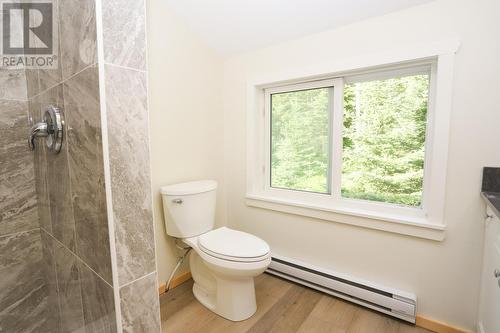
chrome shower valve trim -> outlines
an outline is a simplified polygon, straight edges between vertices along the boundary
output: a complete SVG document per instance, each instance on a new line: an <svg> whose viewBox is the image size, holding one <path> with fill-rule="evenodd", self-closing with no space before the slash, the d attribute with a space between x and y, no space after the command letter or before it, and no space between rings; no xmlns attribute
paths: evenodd
<svg viewBox="0 0 500 333"><path fill-rule="evenodd" d="M30 150L34 150L36 145L35 142L37 138L45 138L47 149L53 153L59 153L61 149L63 140L64 120L62 119L62 115L58 107L51 105L47 107L44 113L43 119L41 122L37 123L30 128L28 143Z"/></svg>

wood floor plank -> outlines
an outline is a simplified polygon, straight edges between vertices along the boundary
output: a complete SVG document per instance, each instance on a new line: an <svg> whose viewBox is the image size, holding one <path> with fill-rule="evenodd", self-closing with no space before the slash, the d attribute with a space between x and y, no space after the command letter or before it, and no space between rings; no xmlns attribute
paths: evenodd
<svg viewBox="0 0 500 333"><path fill-rule="evenodd" d="M388 322L386 317L368 309L358 308L357 307L355 317L351 324L347 330L347 333L397 333L399 326L399 322L391 318Z"/></svg>
<svg viewBox="0 0 500 333"><path fill-rule="evenodd" d="M272 308L267 311L258 322L253 325L247 332L250 333L260 333L269 332L272 328L277 320L285 313L287 309L296 299L300 297L302 291L300 287L292 284L290 288L281 299L272 306Z"/></svg>
<svg viewBox="0 0 500 333"><path fill-rule="evenodd" d="M291 304L275 324L270 331L272 333L279 333L296 332L303 322L308 317L319 301L323 295L320 292L310 289L305 288L303 293Z"/></svg>
<svg viewBox="0 0 500 333"><path fill-rule="evenodd" d="M324 294L309 316L303 323L297 332L303 333L312 332L346 332L355 317L357 308L355 305L337 299Z"/></svg>
<svg viewBox="0 0 500 333"><path fill-rule="evenodd" d="M430 332L371 310L344 301L268 274L263 274L255 279L257 302L257 311L255 315L245 321L233 322L220 317L203 306L195 299L192 293L192 280L160 296L162 327L162 332L175 333L269 333L384 333L430 333Z"/></svg>
<svg viewBox="0 0 500 333"><path fill-rule="evenodd" d="M160 295L161 315L162 322L175 314L178 311L182 309L188 304L194 300L192 289L193 281L189 280L175 288L170 290L166 293Z"/></svg>
<svg viewBox="0 0 500 333"><path fill-rule="evenodd" d="M173 333L176 332L186 332L192 333L205 332L209 324L217 315L207 309L195 299L181 309L183 310L178 311L172 316L164 322L162 324L163 332Z"/></svg>
<svg viewBox="0 0 500 333"><path fill-rule="evenodd" d="M315 332L316 333L346 333L346 330L334 325L333 325L329 322L322 319L317 319L313 321L308 321L306 325L301 325L298 332L303 333Z"/></svg>

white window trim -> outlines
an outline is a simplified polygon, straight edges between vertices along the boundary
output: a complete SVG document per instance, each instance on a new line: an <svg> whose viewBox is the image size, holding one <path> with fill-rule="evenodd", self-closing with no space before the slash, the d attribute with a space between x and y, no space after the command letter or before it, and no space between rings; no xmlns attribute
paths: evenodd
<svg viewBox="0 0 500 333"><path fill-rule="evenodd" d="M247 205L257 207L331 221L435 240L443 240L445 236L444 210L449 128L451 109L454 55L460 45L456 39L427 45L408 45L398 49L388 50L383 53L362 57L339 60L335 63L318 65L314 70L306 70L301 73L274 73L252 80L247 87ZM434 62L429 102L430 107L426 141L426 157L424 184L424 210L392 206L387 204L346 199L336 200L333 205L330 197L340 198L339 184L331 184L332 196L279 189L269 187L269 147L268 143L270 132L269 123L267 119L264 89L271 89L296 82L315 81L330 78L324 84L334 84L334 94L343 94L343 77L348 75L352 81L354 74L360 73L360 80L371 71L378 71L388 68L393 70L397 66L407 67L409 65L426 64ZM341 159L341 141L334 141L332 145L332 159L336 161ZM333 162L332 182L340 182L340 163ZM334 118L343 113L343 105L334 105ZM338 133L343 129L332 127L332 133ZM340 126L340 122L333 121L333 126ZM344 98L333 98L337 103ZM300 83L301 88L308 83Z"/></svg>

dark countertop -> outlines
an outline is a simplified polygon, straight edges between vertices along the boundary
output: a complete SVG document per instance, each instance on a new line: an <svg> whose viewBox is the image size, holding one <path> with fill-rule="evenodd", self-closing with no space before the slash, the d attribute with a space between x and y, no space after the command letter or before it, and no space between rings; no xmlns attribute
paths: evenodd
<svg viewBox="0 0 500 333"><path fill-rule="evenodd" d="M481 192L481 195L485 201L488 207L492 208L491 209L497 217L498 218L500 219L500 193L498 192L493 192L483 191L485 192Z"/></svg>
<svg viewBox="0 0 500 333"><path fill-rule="evenodd" d="M483 174L481 190L481 195L485 201L487 205L499 219L500 217L500 167L483 167Z"/></svg>

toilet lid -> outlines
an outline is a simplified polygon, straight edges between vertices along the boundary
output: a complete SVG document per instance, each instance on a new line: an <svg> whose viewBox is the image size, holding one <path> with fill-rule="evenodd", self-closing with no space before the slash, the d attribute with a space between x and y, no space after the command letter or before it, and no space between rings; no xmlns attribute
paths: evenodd
<svg viewBox="0 0 500 333"><path fill-rule="evenodd" d="M226 227L223 227L198 236L198 244L202 251L212 256L223 259L242 262L247 261L258 261L266 259L270 251L270 249L267 243L261 239L251 234L230 229Z"/></svg>

